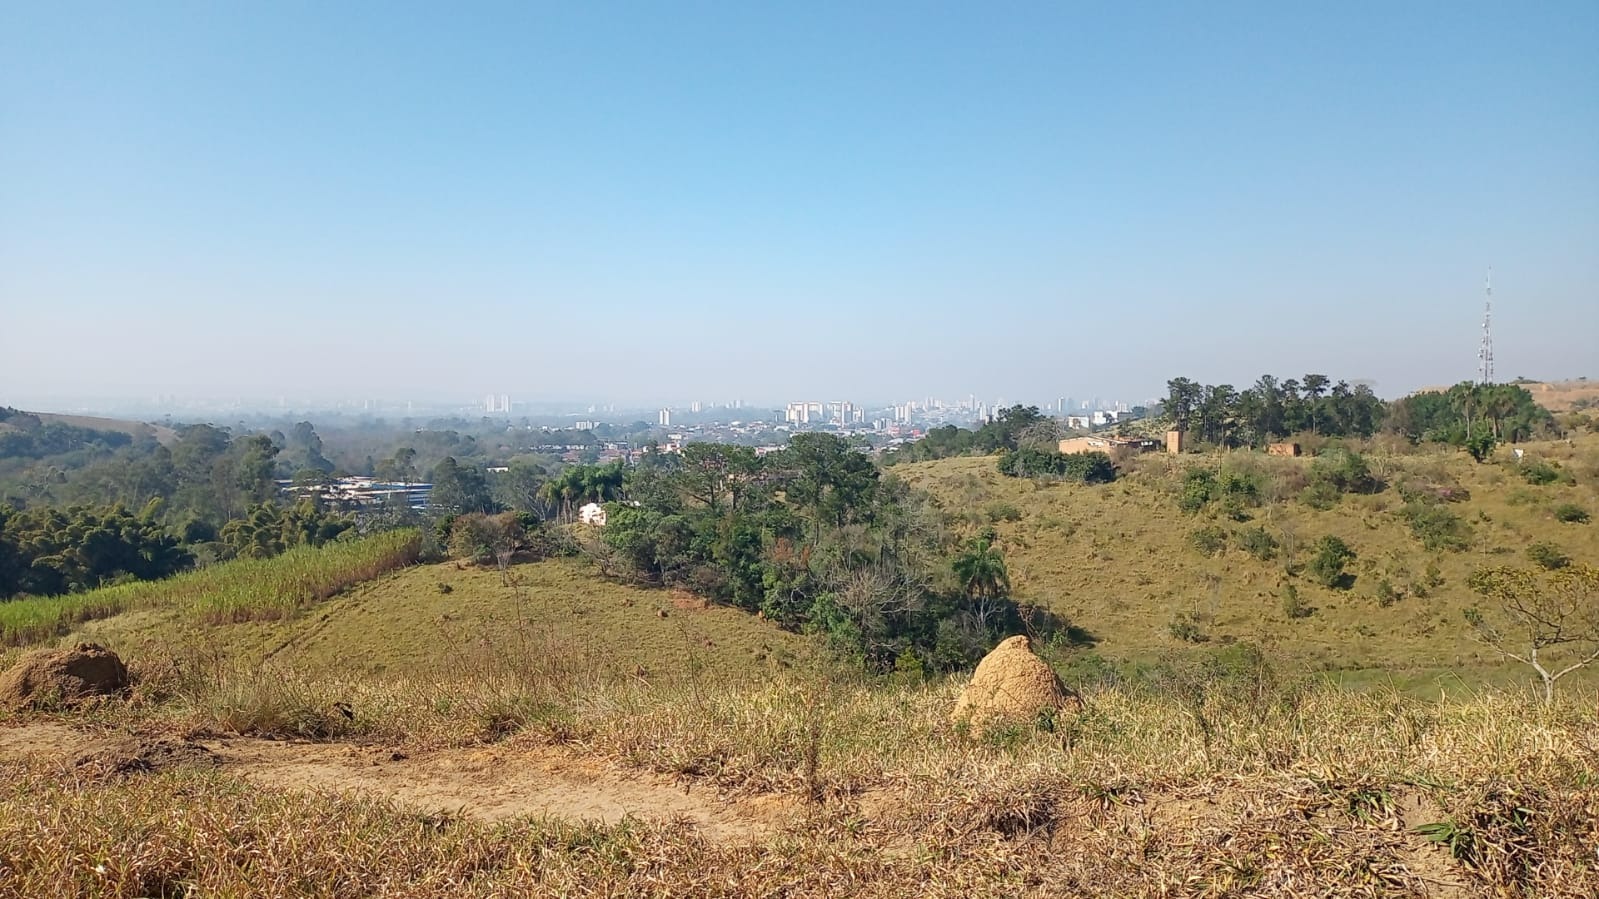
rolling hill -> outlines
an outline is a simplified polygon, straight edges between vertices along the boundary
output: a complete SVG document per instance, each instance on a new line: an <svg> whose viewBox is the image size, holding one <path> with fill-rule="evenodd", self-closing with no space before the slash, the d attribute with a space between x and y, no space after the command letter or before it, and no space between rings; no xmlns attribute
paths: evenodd
<svg viewBox="0 0 1599 899"><path fill-rule="evenodd" d="M1100 486L1037 482L1000 476L993 457L949 459L894 467L895 474L932 494L947 514L967 527L993 526L1001 539L1018 599L1047 606L1095 636L1097 653L1116 660L1148 660L1188 642L1250 641L1313 669L1345 673L1353 681L1392 676L1400 681L1426 683L1448 671L1523 677L1470 636L1462 611L1478 601L1465 582L1480 565L1527 564L1526 549L1535 543L1552 543L1573 559L1599 563L1599 526L1557 521L1551 510L1565 502L1599 512L1599 437L1591 435L1576 443L1550 442L1524 446L1524 462L1551 461L1570 482L1532 485L1506 449L1495 464L1477 465L1463 452L1367 452L1367 460L1386 488L1368 495L1346 495L1329 509L1317 510L1294 498L1313 460L1246 453L1143 457L1132 461L1117 482ZM1265 484L1265 501L1235 521L1214 511L1186 514L1178 505L1183 473L1193 466L1256 472ZM1470 530L1461 549L1427 549L1404 516L1404 490L1445 488L1470 498L1442 506ZM1355 551L1350 589L1329 589L1288 571L1289 564L1304 564L1316 539L1336 535ZM1264 562L1239 547L1245 531L1261 528L1278 544L1275 558ZM1281 595L1291 582L1310 614L1296 620L1286 615Z"/></svg>
<svg viewBox="0 0 1599 899"><path fill-rule="evenodd" d="M293 616L199 626L180 609L140 609L82 624L60 642L93 640L136 658L176 651L181 655L212 655L246 667L268 661L280 667L358 677L391 676L456 677L469 670L489 671L555 652L581 655L585 667L612 675L677 676L704 670L720 672L761 671L787 666L809 654L806 640L737 610L712 606L681 592L636 588L599 579L580 559L553 559L511 567L509 584L493 569L448 562L410 567L380 576Z"/></svg>

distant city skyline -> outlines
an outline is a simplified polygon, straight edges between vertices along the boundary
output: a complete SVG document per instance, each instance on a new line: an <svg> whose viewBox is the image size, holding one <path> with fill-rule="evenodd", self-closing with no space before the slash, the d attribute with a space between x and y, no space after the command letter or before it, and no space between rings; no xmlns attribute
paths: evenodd
<svg viewBox="0 0 1599 899"><path fill-rule="evenodd" d="M138 4L6 4L0 22L0 396L286 396L456 402L494 395L659 405L737 394L752 402L957 396L1158 396L1171 376L1243 387L1264 373L1372 380L1383 397L1478 377L1484 274L1493 266L1493 362L1499 379L1592 376L1599 293L1599 3L1565 0L1536 4L1019 6L945 8L892 1L845 5L481 4L473 12L358 2L317 6Z"/></svg>

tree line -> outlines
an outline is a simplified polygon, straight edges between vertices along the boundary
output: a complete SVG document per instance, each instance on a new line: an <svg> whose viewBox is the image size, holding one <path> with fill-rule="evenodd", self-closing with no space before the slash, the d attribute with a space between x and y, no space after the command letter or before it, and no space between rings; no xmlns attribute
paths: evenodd
<svg viewBox="0 0 1599 899"><path fill-rule="evenodd" d="M1422 392L1388 403L1376 396L1367 385L1332 380L1323 374L1308 374L1299 379L1264 375L1242 391L1230 384L1206 385L1181 376L1167 381L1167 396L1150 413L1156 423L1188 432L1190 445L1223 448L1258 448L1302 433L1333 438L1368 438L1380 432L1402 436L1415 443L1434 442L1467 448L1480 457L1496 443L1528 440L1555 428L1553 418L1521 385L1461 383L1445 391ZM1035 406L1018 405L1003 409L973 429L949 425L930 429L922 438L884 453L885 464L1019 451L1048 452L1066 432L1060 420L1045 415ZM1132 425L1133 430L1149 431L1149 427Z"/></svg>
<svg viewBox="0 0 1599 899"><path fill-rule="evenodd" d="M73 472L47 471L37 481L7 497L0 526L0 599L20 594L47 595L84 590L119 580L162 578L194 564L238 557L261 558L303 544L320 545L353 528L354 519L311 500L290 502L281 496L276 479L286 453L291 464L315 463L320 454L314 430L306 423L279 447L268 434L235 437L230 431L203 424L179 428L170 446L151 441L131 446Z"/></svg>
<svg viewBox="0 0 1599 899"><path fill-rule="evenodd" d="M1231 384L1203 385L1182 376L1167 381L1168 392L1161 411L1174 427L1188 432L1198 441L1218 447L1257 447L1302 432L1332 437L1370 437L1382 426L1387 405L1364 384L1351 385L1346 381L1332 382L1326 375L1308 374L1301 379L1280 379L1265 374L1250 387L1239 391Z"/></svg>

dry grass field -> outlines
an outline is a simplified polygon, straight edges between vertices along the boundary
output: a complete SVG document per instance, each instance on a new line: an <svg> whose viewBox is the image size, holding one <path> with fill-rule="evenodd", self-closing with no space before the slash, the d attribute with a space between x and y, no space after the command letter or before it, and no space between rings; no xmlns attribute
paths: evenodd
<svg viewBox="0 0 1599 899"><path fill-rule="evenodd" d="M789 672L742 677L599 679L555 648L450 682L210 668L147 658L133 697L77 711L0 717L0 895L191 896L301 895L816 896L1592 896L1599 884L1592 848L1599 836L1599 743L1590 692L1543 710L1507 693L1431 703L1391 692L1295 686L1264 675L1194 681L1172 691L1106 686L1085 691L1086 711L1045 728L1023 725L971 733L947 720L957 684L863 684Z"/></svg>
<svg viewBox="0 0 1599 899"><path fill-rule="evenodd" d="M1585 379L1564 381L1529 383L1523 385L1540 405L1555 413L1571 411L1579 406L1590 409L1599 407L1599 383Z"/></svg>

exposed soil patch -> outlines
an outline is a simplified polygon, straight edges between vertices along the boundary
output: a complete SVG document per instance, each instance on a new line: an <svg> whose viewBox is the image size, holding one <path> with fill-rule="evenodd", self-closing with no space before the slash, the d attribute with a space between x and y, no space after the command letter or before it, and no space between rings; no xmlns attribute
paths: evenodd
<svg viewBox="0 0 1599 899"><path fill-rule="evenodd" d="M96 739L91 735L62 724L48 723L32 723L28 724L0 726L0 760L23 760L35 758L58 760L66 758L88 747Z"/></svg>
<svg viewBox="0 0 1599 899"><path fill-rule="evenodd" d="M567 759L555 752L492 748L442 751L410 757L388 750L342 745L243 740L229 740L210 745L227 770L259 783L277 787L352 790L384 795L409 805L451 811L491 821L528 815L614 823L626 817L688 819L710 835L727 839L754 835L766 829L764 824L736 805L665 783L623 778L600 767Z"/></svg>
<svg viewBox="0 0 1599 899"><path fill-rule="evenodd" d="M628 817L690 821L708 837L730 841L756 837L770 830L779 810L770 804L722 801L713 795L658 780L625 777L598 764L571 759L554 750L504 747L444 750L409 756L395 750L345 744L295 742L245 738L196 742L171 739L100 738L56 723L0 727L0 761L28 759L68 764L92 774L115 775L190 767L214 768L262 785L285 789L364 793L429 811L443 811L491 821L523 816L614 823Z"/></svg>
<svg viewBox="0 0 1599 899"><path fill-rule="evenodd" d="M1414 832L1414 827L1442 820L1446 815L1435 801L1418 791L1401 791L1394 798L1397 825L1402 828L1406 838L1399 855L1406 866L1416 873L1428 888L1428 896L1440 899L1456 899L1470 895L1470 885L1454 869L1446 849L1428 842Z"/></svg>
<svg viewBox="0 0 1599 899"><path fill-rule="evenodd" d="M150 739L130 738L115 738L79 752L72 760L72 765L81 771L94 775L121 775L158 772L180 768L214 768L220 766L221 760L207 748L195 742L164 737Z"/></svg>

